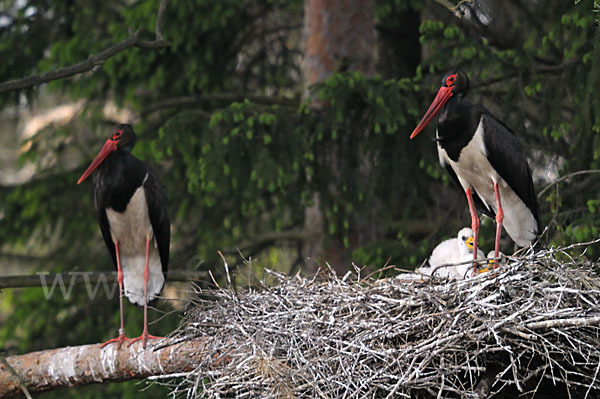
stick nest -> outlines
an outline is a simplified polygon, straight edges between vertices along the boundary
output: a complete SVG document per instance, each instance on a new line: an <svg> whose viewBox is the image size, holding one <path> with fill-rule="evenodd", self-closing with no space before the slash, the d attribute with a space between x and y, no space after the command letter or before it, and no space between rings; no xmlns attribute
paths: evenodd
<svg viewBox="0 0 600 399"><path fill-rule="evenodd" d="M181 339L207 339L206 360L173 385L173 396L212 398L234 397L241 398L418 398L551 397L592 398L600 396L600 279L593 269L599 265L570 257L566 250L544 250L510 258L500 268L468 280L450 281L441 279L363 278L359 272L339 278L331 274L311 279L284 276L271 272L280 282L275 286L241 292L231 288L209 291L217 300L198 300L187 312L181 328L175 334Z"/></svg>

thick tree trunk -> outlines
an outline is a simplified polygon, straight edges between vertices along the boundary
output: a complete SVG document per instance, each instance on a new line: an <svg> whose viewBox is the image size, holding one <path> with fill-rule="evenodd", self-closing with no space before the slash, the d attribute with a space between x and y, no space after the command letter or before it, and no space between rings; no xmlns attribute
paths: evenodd
<svg viewBox="0 0 600 399"><path fill-rule="evenodd" d="M324 81L333 73L349 70L356 70L368 76L374 74L375 62L375 40L374 17L375 5L374 0L305 0L304 36L306 49L304 64L305 96L310 96L309 89L311 85ZM322 211L321 193L314 193L314 205L305 209L305 229L314 238L308 241L304 248L304 254L308 262L307 267L314 270L316 263L319 259L326 261L340 273L344 273L350 267L349 248L345 248L342 242L337 240L330 240L324 243L326 228ZM371 229L362 225L361 221L378 222L370 215L355 215L352 231L363 233ZM365 164L359 167L366 182L370 176L371 160L367 155L364 159ZM329 195L335 195L339 185L335 182L331 182ZM331 164L335 166L337 154L335 148L331 148ZM317 108L324 106L317 98L312 98L312 105ZM363 244L362 240L353 240L352 244L357 245Z"/></svg>
<svg viewBox="0 0 600 399"><path fill-rule="evenodd" d="M0 398L10 397L22 392L21 383L31 392L42 391L60 388L144 378L155 375L165 375L191 371L204 355L205 344L203 340L188 341L167 346L155 351L152 347L158 341L153 340L143 349L139 340L130 347L125 343L119 351L114 343L101 349L99 344L70 347L48 350L10 357L6 359L12 371L0 363ZM227 361L222 358L215 361L215 366Z"/></svg>
<svg viewBox="0 0 600 399"><path fill-rule="evenodd" d="M305 14L304 31L306 47L304 71L306 90L312 84L324 81L331 74L341 70L356 70L366 75L374 74L375 58L374 0L305 0Z"/></svg>

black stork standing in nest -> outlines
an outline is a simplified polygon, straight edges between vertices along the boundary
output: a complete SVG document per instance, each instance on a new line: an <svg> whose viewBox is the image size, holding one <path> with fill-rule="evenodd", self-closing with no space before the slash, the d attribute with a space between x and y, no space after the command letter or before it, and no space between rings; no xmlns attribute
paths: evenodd
<svg viewBox="0 0 600 399"><path fill-rule="evenodd" d="M465 97L469 88L468 76L462 71L453 71L446 74L442 80L442 85L429 108L411 135L411 139L421 132L439 113L436 139L440 164L446 168L452 177L465 191L471 216L474 235L474 262L477 252L479 222L476 207L488 216L496 220L495 258L499 257L499 245L502 225L516 245L523 247L531 244L536 238L540 229L539 208L527 159L513 131L495 117L483 106L470 103Z"/></svg>
<svg viewBox="0 0 600 399"><path fill-rule="evenodd" d="M95 202L100 228L106 245L118 272L118 278L120 298L120 323L119 336L104 343L101 347L117 341L119 349L123 342L141 340L144 348L148 339L161 338L148 334L147 317L147 306L158 297L164 285L169 261L170 227L166 194L156 174L147 164L130 154L137 137L129 124L119 124L115 129L93 161L76 183L80 184L95 171L93 178L95 189ZM130 339L125 336L123 312L123 296L124 292L132 303L144 307L144 328L140 337Z"/></svg>

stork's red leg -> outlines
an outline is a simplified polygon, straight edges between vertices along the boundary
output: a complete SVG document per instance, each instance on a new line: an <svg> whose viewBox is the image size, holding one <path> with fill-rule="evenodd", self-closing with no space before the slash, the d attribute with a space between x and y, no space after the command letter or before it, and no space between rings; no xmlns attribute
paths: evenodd
<svg viewBox="0 0 600 399"><path fill-rule="evenodd" d="M146 236L146 243L145 266L143 275L144 283L144 326L142 334L138 337L131 340L130 347L132 343L138 340L142 340L142 345L145 349L147 339L159 339L164 337L154 336L149 334L147 324L147 288L149 277L149 258L150 238Z"/></svg>
<svg viewBox="0 0 600 399"><path fill-rule="evenodd" d="M471 226L474 234L473 249L473 271L475 275L477 272L477 262L478 238L480 222L478 217L472 196L471 188L466 189L466 194L470 211L472 222Z"/></svg>
<svg viewBox="0 0 600 399"><path fill-rule="evenodd" d="M496 215L496 219L497 227L496 231L495 248L495 258L498 259L499 255L499 248L501 233L502 225L504 217L499 190L498 184L494 182L494 189L496 201L496 209L497 207ZM494 262L494 268L498 267L497 266L497 262Z"/></svg>
<svg viewBox="0 0 600 399"><path fill-rule="evenodd" d="M120 262L119 245L118 247L118 241L114 243L115 247L116 257L117 261L118 277L119 292L120 310L120 322L119 337L111 339L102 344L101 347L102 348L108 344L114 342L118 342L119 350L123 342L129 340L125 335L124 321L123 302L123 297L124 293L123 286L123 274Z"/></svg>

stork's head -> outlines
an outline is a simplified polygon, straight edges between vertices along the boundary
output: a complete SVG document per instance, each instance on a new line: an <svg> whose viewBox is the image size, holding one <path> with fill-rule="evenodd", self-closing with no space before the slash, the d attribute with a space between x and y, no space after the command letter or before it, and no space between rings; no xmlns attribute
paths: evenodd
<svg viewBox="0 0 600 399"><path fill-rule="evenodd" d="M467 251L465 252L471 252L472 254L474 247L474 236L473 232L471 228L465 227L458 232L458 236L457 237L459 241L459 245L462 245Z"/></svg>
<svg viewBox="0 0 600 399"><path fill-rule="evenodd" d="M109 155L118 150L130 152L134 145L136 136L132 128L129 124L119 124L114 129L100 151L87 169L79 179L77 183L78 185L93 173L93 172Z"/></svg>
<svg viewBox="0 0 600 399"><path fill-rule="evenodd" d="M467 94L469 87L469 81L467 76L464 72L459 70L460 71L451 71L446 74L442 80L442 84L437 94L432 103L419 123L410 136L411 139L421 132L452 97L457 96L462 98Z"/></svg>

